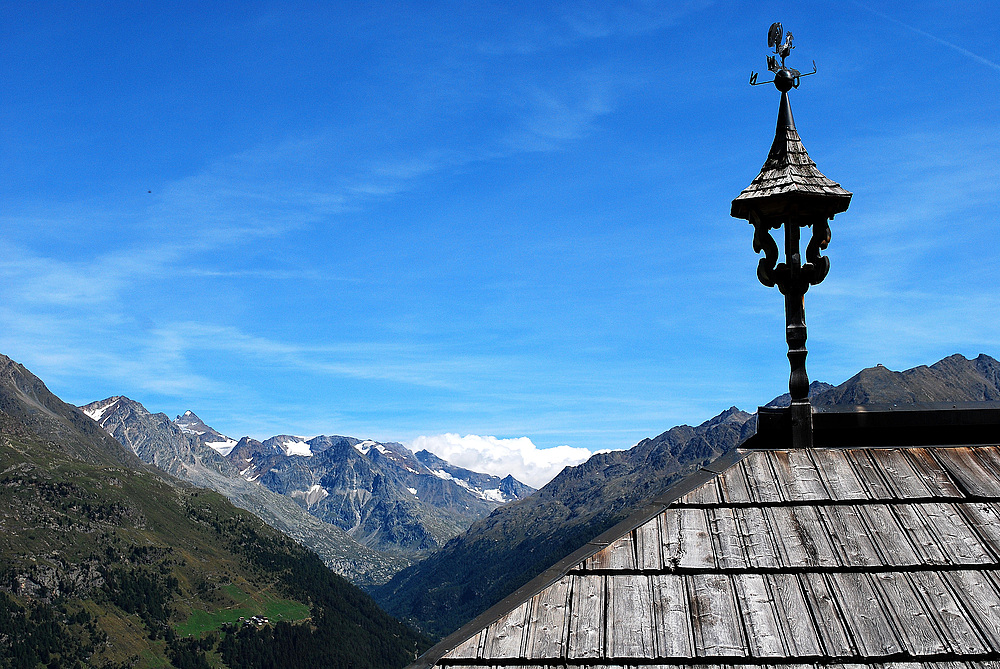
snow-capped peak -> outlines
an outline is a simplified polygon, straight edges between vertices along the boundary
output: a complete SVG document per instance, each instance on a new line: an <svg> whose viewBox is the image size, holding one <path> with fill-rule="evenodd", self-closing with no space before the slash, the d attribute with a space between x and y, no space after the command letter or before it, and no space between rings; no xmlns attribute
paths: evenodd
<svg viewBox="0 0 1000 669"><path fill-rule="evenodd" d="M204 423L200 417L190 410L188 410L176 417L173 422L183 433L199 437L206 438L215 437L219 439L228 439L226 437L209 426Z"/></svg>
<svg viewBox="0 0 1000 669"><path fill-rule="evenodd" d="M173 422L181 431L187 434L202 435L208 432L208 428L198 416L188 409L181 415L176 417Z"/></svg>

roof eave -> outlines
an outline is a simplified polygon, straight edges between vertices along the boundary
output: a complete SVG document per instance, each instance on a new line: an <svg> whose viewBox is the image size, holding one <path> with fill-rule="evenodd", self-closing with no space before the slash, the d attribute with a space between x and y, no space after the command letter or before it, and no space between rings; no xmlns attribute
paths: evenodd
<svg viewBox="0 0 1000 669"><path fill-rule="evenodd" d="M741 195L732 201L731 216L750 221L751 212L755 212L762 221L777 220L785 220L791 217L801 217L807 220L801 222L807 224L818 218L825 220L831 219L837 214L847 210L853 195L846 191L842 194L791 192L778 193L763 196Z"/></svg>

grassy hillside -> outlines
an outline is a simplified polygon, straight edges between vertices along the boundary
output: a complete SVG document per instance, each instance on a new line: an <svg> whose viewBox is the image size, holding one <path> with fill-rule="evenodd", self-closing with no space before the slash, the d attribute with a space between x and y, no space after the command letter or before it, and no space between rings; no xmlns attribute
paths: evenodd
<svg viewBox="0 0 1000 669"><path fill-rule="evenodd" d="M9 375L0 379L0 667L305 667L402 667L427 646L426 640L379 609L368 596L326 568L317 557L218 495L184 484L125 456L112 438L74 430L75 409L58 401L39 383L10 383ZM260 627L239 623L239 616L267 615L271 622ZM13 370L22 381L28 372L22 368Z"/></svg>

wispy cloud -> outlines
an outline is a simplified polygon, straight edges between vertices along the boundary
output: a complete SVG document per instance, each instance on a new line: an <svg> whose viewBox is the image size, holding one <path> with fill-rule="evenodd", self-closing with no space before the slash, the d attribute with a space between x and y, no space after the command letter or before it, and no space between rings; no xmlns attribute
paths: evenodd
<svg viewBox="0 0 1000 669"><path fill-rule="evenodd" d="M633 0L625 2L611 3L588 0L584 2L561 3L545 11L516 11L514 16L507 16L504 27L496 36L478 43L477 47L481 52L492 55L517 54L529 54L549 49L565 47L581 41L601 39L622 35L634 35L652 32L673 24L693 13L714 4L707 0L695 0L671 3L663 3L650 0Z"/></svg>
<svg viewBox="0 0 1000 669"><path fill-rule="evenodd" d="M971 59L990 68L1000 71L1000 64L994 62L971 51L914 26L870 6L857 3L853 3L858 6L884 19L894 23L925 37L939 44L954 50Z"/></svg>
<svg viewBox="0 0 1000 669"><path fill-rule="evenodd" d="M306 345L276 340L250 334L231 326L220 326L194 321L170 324L155 331L162 340L178 341L178 347L185 351L207 351L232 354L244 359L257 358L257 364L266 363L270 368L331 377L390 381L424 387L454 387L456 378L488 369L497 363L495 357L480 358L464 355L451 355L437 351L431 346L376 341L371 339L353 340L321 345Z"/></svg>
<svg viewBox="0 0 1000 669"><path fill-rule="evenodd" d="M606 70L592 69L575 74L567 81L546 84L536 83L525 84L510 95L512 106L516 113L517 127L502 141L507 150L513 153L557 150L567 142L579 139L593 130L598 119L613 112L618 98L631 83Z"/></svg>
<svg viewBox="0 0 1000 669"><path fill-rule="evenodd" d="M201 373L193 371L185 355L182 343L163 334L143 332L134 321L115 313L60 312L46 313L40 312L24 313L20 310L2 308L0 314L4 327L0 340L0 350L16 353L20 361L28 361L31 369L50 382L84 378L92 388L112 384L121 392L126 388L174 396L195 392L206 392L218 387L218 382Z"/></svg>
<svg viewBox="0 0 1000 669"><path fill-rule="evenodd" d="M69 310L49 311L3 308L0 317L5 326L0 338L0 350L18 352L45 373L65 378L77 375L175 396L194 391L223 390L196 369L195 359L211 358L278 374L314 378L381 381L427 389L467 391L497 366L510 366L511 361L501 362L502 356L459 353L429 345L380 341L361 336L321 345L312 345L272 339L245 332L236 327L197 321L173 321L145 325L128 316L125 310Z"/></svg>
<svg viewBox="0 0 1000 669"><path fill-rule="evenodd" d="M420 179L454 163L456 158L438 149L416 150L408 154L389 154L381 158L369 158L377 149L356 146L342 137L358 133L324 131L305 138L291 138L277 144L259 146L214 163L198 173L169 185L157 196L159 203L147 216L146 227L158 230L169 230L172 237L183 236L189 250L197 251L236 241L272 237L324 223L346 211L357 211L368 203L404 192Z"/></svg>
<svg viewBox="0 0 1000 669"><path fill-rule="evenodd" d="M479 161L501 160L515 152L540 149L539 144L517 146L491 135L458 151L441 146L412 146L404 150L357 144L373 133L327 131L248 149L212 163L197 173L160 187L142 209L130 212L130 220L105 238L82 246L71 258L50 255L43 247L5 243L0 250L0 298L6 306L1 341L7 351L16 351L66 378L73 374L117 381L171 395L210 385L203 375L191 371L191 355L198 350L264 358L286 369L341 378L377 379L425 387L454 387L457 379L489 370L497 358L397 348L370 342L319 347L305 346L256 337L235 327L181 320L159 311L155 324L135 315L134 298L144 287L165 286L182 277L255 278L358 282L357 277L324 275L309 267L244 267L217 263L218 252L321 226L337 226L340 216L398 196L437 174ZM526 132L545 141L547 150L583 134L593 119L611 109L605 82L590 76L578 90L531 85L530 105L517 111L526 119ZM78 229L87 230L86 220L106 214L80 207L74 209Z"/></svg>

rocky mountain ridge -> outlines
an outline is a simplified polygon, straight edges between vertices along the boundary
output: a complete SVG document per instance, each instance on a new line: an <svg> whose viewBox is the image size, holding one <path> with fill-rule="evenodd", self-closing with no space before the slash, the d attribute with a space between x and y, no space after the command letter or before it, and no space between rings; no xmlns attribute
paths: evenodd
<svg viewBox="0 0 1000 669"><path fill-rule="evenodd" d="M503 504L526 497L534 492L533 488L522 483L509 474L501 479L495 476L471 471L451 464L427 450L422 450L413 454L417 461L440 478L454 481L478 498Z"/></svg>
<svg viewBox="0 0 1000 669"><path fill-rule="evenodd" d="M338 528L311 515L293 500L240 478L238 467L204 442L220 441L226 439L210 429L195 435L185 432L163 413L152 414L139 403L126 397L116 396L83 406L81 410L144 462L156 466L170 474L195 485L220 492L236 506L255 514L271 526L317 553L330 568L356 584L365 586L384 581L409 562L403 559L385 555L361 545Z"/></svg>
<svg viewBox="0 0 1000 669"><path fill-rule="evenodd" d="M984 353L971 360L957 353L929 366L923 365L899 372L892 371L880 364L863 370L843 383L819 393L811 401L818 411L828 406L861 405L904 405L920 403L957 402L1000 402L1000 362Z"/></svg>
<svg viewBox="0 0 1000 669"><path fill-rule="evenodd" d="M378 584L422 554L441 545L502 504L528 495L534 490L510 477L505 479L456 467L428 453L418 457L401 444L327 435L308 438L280 434L262 442L248 437L235 440L211 428L190 410L170 422L165 414L152 414L132 399L116 396L86 405L81 409L142 459L194 484L216 490L316 551L332 568L360 585Z"/></svg>

